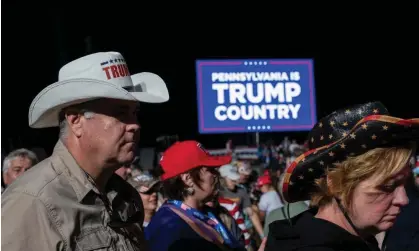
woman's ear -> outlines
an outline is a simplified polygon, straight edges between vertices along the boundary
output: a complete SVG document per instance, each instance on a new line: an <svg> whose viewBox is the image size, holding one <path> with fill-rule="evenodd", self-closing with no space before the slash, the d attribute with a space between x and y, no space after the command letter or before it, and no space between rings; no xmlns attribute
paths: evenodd
<svg viewBox="0 0 419 251"><path fill-rule="evenodd" d="M339 186L339 183L336 184L336 179L332 179L330 175L330 174L326 176L327 190L327 192L329 196L333 196L340 200L342 199L342 196L340 195L336 195L336 190L340 188L336 187Z"/></svg>
<svg viewBox="0 0 419 251"><path fill-rule="evenodd" d="M327 186L329 190L333 187L332 181L329 175L327 175L326 178Z"/></svg>
<svg viewBox="0 0 419 251"><path fill-rule="evenodd" d="M185 174L181 174L180 176L182 180L186 185L186 186L191 187L195 184L194 183L190 174L188 173L183 173Z"/></svg>

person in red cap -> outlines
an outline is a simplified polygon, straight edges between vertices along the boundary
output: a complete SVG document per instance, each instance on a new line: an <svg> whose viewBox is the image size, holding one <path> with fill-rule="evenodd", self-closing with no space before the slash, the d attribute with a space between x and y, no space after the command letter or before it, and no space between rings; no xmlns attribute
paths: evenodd
<svg viewBox="0 0 419 251"><path fill-rule="evenodd" d="M265 219L266 216L272 211L283 206L282 200L280 198L274 187L273 188L271 177L268 175L263 175L258 178L256 186L261 190L262 194L263 193L261 197L258 205L260 217L261 219Z"/></svg>
<svg viewBox="0 0 419 251"><path fill-rule="evenodd" d="M161 183L163 193L168 199L156 213L151 220L145 232L146 237L150 250L157 250L161 251L168 250L245 250L244 246L233 235L206 203L210 201L218 194L219 180L219 174L217 168L231 162L231 156L211 156L202 146L199 142L193 141L177 142L171 146L163 153L160 161Z"/></svg>

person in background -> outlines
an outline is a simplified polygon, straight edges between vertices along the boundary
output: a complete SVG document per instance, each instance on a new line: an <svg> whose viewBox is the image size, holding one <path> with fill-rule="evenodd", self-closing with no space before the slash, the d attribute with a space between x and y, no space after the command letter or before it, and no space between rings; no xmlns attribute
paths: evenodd
<svg viewBox="0 0 419 251"><path fill-rule="evenodd" d="M282 176L284 169L285 171L285 167L284 163L279 163L278 161L278 164L271 167L269 174L271 177L272 185L276 191L280 194L280 190L278 190L279 186L278 185L280 181L280 177Z"/></svg>
<svg viewBox="0 0 419 251"><path fill-rule="evenodd" d="M272 184L271 177L268 175L264 175L259 177L256 184L259 189L262 193L262 195L258 204L259 211L259 215L261 219L265 220L266 216L270 214L270 212L276 209L283 207L283 204L281 199Z"/></svg>
<svg viewBox="0 0 419 251"><path fill-rule="evenodd" d="M273 222L283 220L289 220L294 217L303 212L307 211L309 208L307 204L303 201L299 201L292 203L287 203L282 194L282 186L285 175L283 173L279 178L279 180L277 186L281 200L284 204L284 206L271 211L266 217L265 219L264 226L264 230L265 236L269 236L269 225Z"/></svg>
<svg viewBox="0 0 419 251"><path fill-rule="evenodd" d="M144 173L137 176L129 177L128 181L139 193L141 197L143 204L144 211L144 215L143 228L147 227L152 217L155 213L157 209L157 201L158 203L157 193L159 189L160 181L148 173Z"/></svg>
<svg viewBox="0 0 419 251"><path fill-rule="evenodd" d="M300 147L300 146L295 139L293 139L291 145L290 143L289 148L290 154L294 155L295 154L295 150Z"/></svg>
<svg viewBox="0 0 419 251"><path fill-rule="evenodd" d="M232 139L228 139L228 141L226 143L226 150L227 154L233 154L234 150L233 140Z"/></svg>
<svg viewBox="0 0 419 251"><path fill-rule="evenodd" d="M283 149L283 153L284 152L286 156L290 155L289 146L290 148L291 142L288 136L285 136L283 140L280 144L280 148Z"/></svg>
<svg viewBox="0 0 419 251"><path fill-rule="evenodd" d="M258 241L264 238L263 232L263 228L258 214L253 210L252 205L249 194L247 192L244 188L238 186L238 182L240 178L240 174L238 172L236 167L230 164L222 165L219 170L221 178L220 182L221 186L220 191L220 196L235 201L239 206L242 213L250 218L252 224L256 230L256 233L259 238L256 238ZM253 228L246 225L246 227L251 235L254 234Z"/></svg>
<svg viewBox="0 0 419 251"><path fill-rule="evenodd" d="M388 230L393 226L400 212L408 203L405 186L410 177L411 168L409 164L412 155L416 149L416 142L419 138L419 119L402 119L390 116L386 108L379 102L372 102L352 106L336 111L319 120L307 137L310 141L309 151L297 157L287 169L282 187L284 198L290 203L311 199L312 210L308 210L289 220L276 221L270 224L266 251L276 250L287 251L296 250L327 251L368 251L379 250L375 235Z"/></svg>
<svg viewBox="0 0 419 251"><path fill-rule="evenodd" d="M133 161L140 128L137 116L139 102L158 103L166 102L169 98L166 85L160 77L151 73L141 73L131 76L125 60L119 52L99 52L82 57L66 64L59 71L59 80L43 89L34 99L29 109L29 126L33 128L59 127L59 138L51 156L39 163L10 185L1 196L2 212L1 250L8 250L124 250L128 251L147 250L142 227L144 215L141 197L135 189L114 172L119 168Z"/></svg>
<svg viewBox="0 0 419 251"><path fill-rule="evenodd" d="M160 162L161 179L163 192L168 199L158 210L145 230L146 238L151 251L180 250L198 250L202 251L209 250L244 250L244 246L233 235L218 217L211 207L204 205L211 201L218 195L219 179L218 167L231 162L231 156L211 156L199 142L189 140L177 142L169 147L162 155Z"/></svg>
<svg viewBox="0 0 419 251"><path fill-rule="evenodd" d="M38 163L38 159L36 154L28 149L22 148L23 149L18 149L11 152L5 157L3 161L2 174L2 192L20 176L26 171Z"/></svg>
<svg viewBox="0 0 419 251"><path fill-rule="evenodd" d="M239 224L241 220L243 220L238 210L238 206L235 202L225 198L221 198L216 195L211 201L206 203L207 206L211 207L214 213L223 223L232 234L242 245L246 247L244 235L242 230Z"/></svg>
<svg viewBox="0 0 419 251"><path fill-rule="evenodd" d="M240 160L233 164L237 167L237 170L240 176L238 183L238 185L244 186L242 187L245 188L247 192L250 192L250 178L252 173L252 169L251 165L248 161Z"/></svg>

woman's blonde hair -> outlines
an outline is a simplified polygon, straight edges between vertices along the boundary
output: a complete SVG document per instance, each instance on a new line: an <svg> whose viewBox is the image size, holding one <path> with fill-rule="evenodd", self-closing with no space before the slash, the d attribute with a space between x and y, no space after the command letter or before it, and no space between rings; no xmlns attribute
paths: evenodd
<svg viewBox="0 0 419 251"><path fill-rule="evenodd" d="M361 182L373 176L377 177L378 185L382 184L392 176L399 172L410 163L410 158L416 147L412 143L411 145L383 148L376 148L368 151L360 156L350 157L344 161L339 163L334 163L335 167L326 171L326 176L316 180L317 191L312 194L311 199L311 205L320 207L331 203L334 197L339 197L344 207L347 208L351 205L351 197L356 186Z"/></svg>

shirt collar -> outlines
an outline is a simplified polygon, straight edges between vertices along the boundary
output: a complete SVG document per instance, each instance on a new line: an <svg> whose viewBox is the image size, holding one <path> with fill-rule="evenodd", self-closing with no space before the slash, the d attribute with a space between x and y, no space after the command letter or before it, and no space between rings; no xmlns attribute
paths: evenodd
<svg viewBox="0 0 419 251"><path fill-rule="evenodd" d="M67 174L69 182L73 188L76 194L78 201L81 202L86 195L92 190L97 193L97 189L93 185L88 179L86 174L78 164L61 140L60 139L54 147L53 156L57 157L60 162L61 160L61 165L55 167L58 168L63 168L63 172Z"/></svg>

